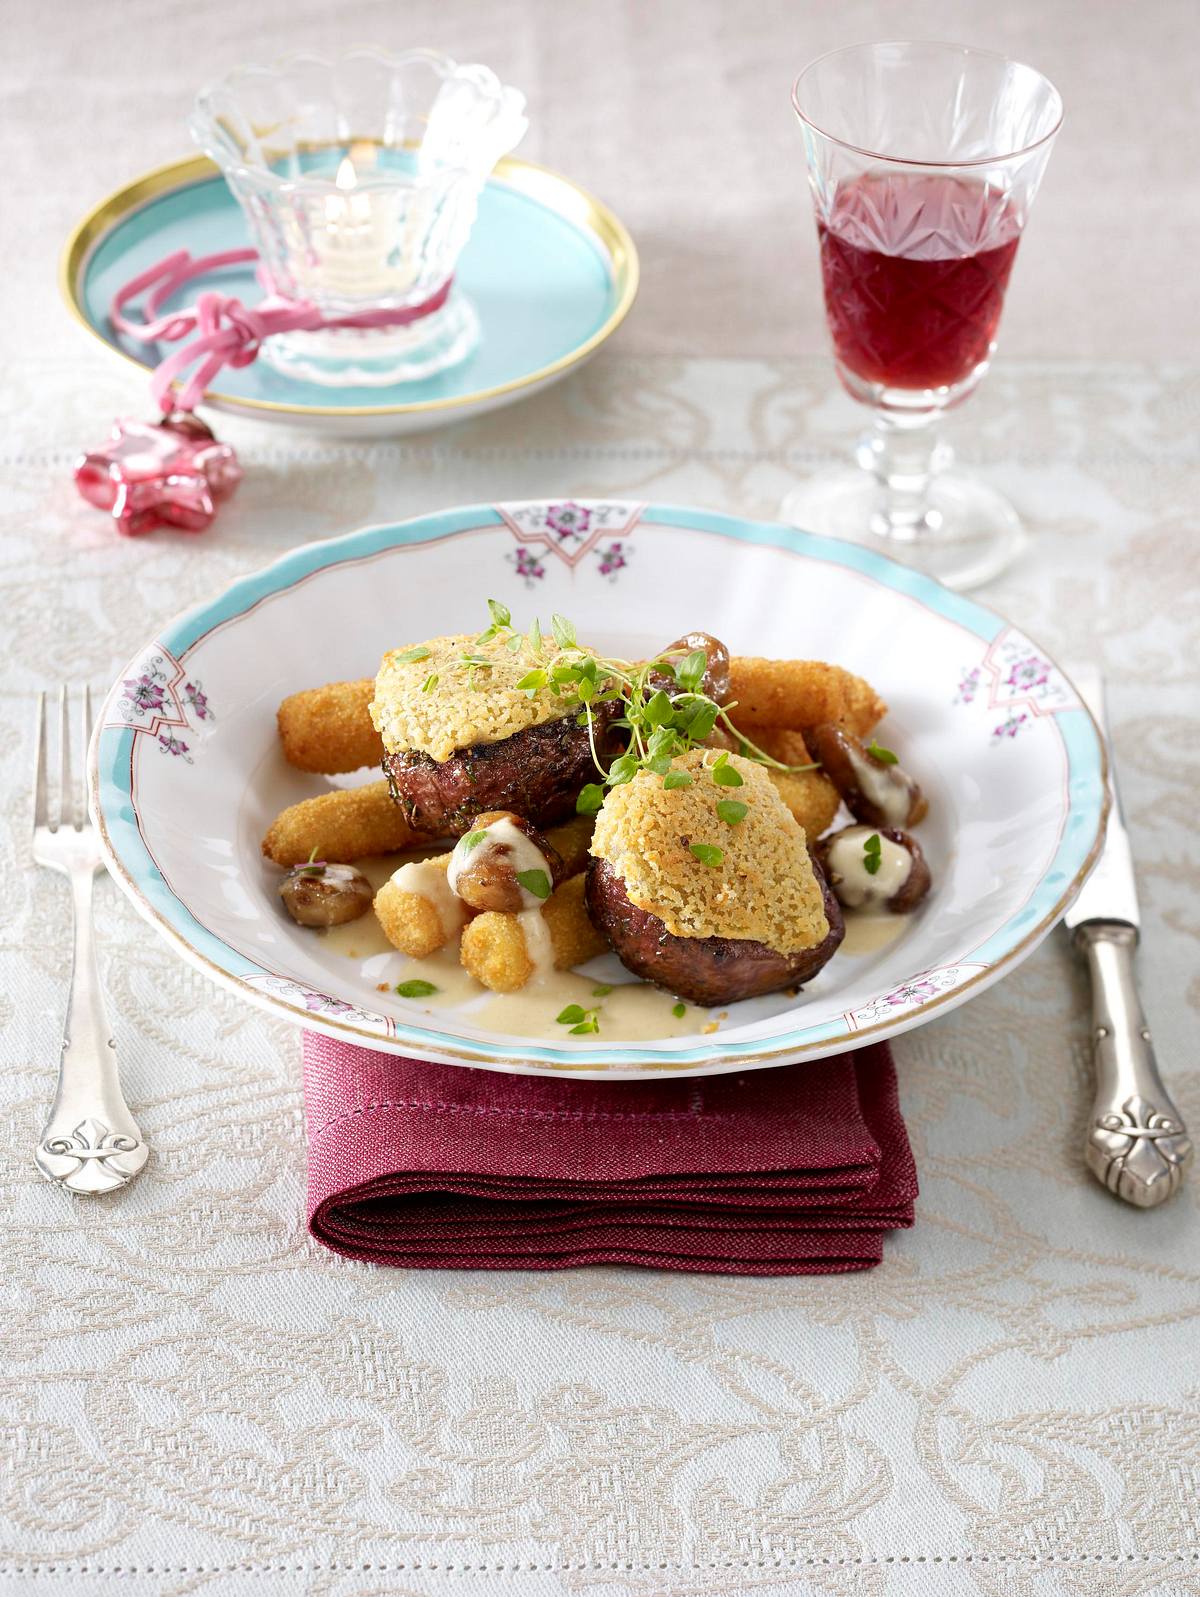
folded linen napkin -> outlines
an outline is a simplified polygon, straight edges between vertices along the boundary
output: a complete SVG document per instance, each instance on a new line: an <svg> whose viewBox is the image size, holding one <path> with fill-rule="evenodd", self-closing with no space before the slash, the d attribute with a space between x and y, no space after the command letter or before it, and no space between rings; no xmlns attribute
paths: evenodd
<svg viewBox="0 0 1200 1597"><path fill-rule="evenodd" d="M911 1225L917 1184L889 1050L884 1043L835 1057L722 1076L605 1082L574 1080L564 1075L516 1075L408 1060L310 1033L304 1041L304 1089L308 1142L308 1226L316 1240L359 1261L413 1268L552 1269L611 1262L699 1272L762 1275L850 1271L879 1263L884 1231Z"/></svg>

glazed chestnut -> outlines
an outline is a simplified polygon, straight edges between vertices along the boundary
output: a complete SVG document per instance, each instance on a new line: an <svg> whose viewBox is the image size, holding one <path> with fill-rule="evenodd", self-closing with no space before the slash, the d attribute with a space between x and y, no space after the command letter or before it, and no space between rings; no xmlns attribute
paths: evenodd
<svg viewBox="0 0 1200 1597"><path fill-rule="evenodd" d="M490 811L476 817L470 830L457 841L448 866L447 879L452 892L473 909L515 913L538 907L565 875L564 863L556 850L527 820L511 811Z"/></svg>
<svg viewBox="0 0 1200 1597"><path fill-rule="evenodd" d="M729 649L719 640L706 632L689 632L666 646L659 657L672 656L671 663L677 666L689 654L700 650L705 654L707 662L703 676L698 685L698 691L719 704L723 704L729 699L731 688ZM670 695L679 691L677 683L664 672L651 672L649 679L652 686L661 689Z"/></svg>
<svg viewBox="0 0 1200 1597"><path fill-rule="evenodd" d="M834 893L844 908L908 914L926 897L931 885L931 872L918 841L909 833L899 829L860 824L841 829L821 839L814 849Z"/></svg>
<svg viewBox="0 0 1200 1597"><path fill-rule="evenodd" d="M804 741L814 760L818 761L856 819L876 828L913 826L926 815L928 805L917 782L895 761L879 758L842 727L827 723L803 730Z"/></svg>
<svg viewBox="0 0 1200 1597"><path fill-rule="evenodd" d="M328 927L346 923L363 916L373 903L373 891L366 877L349 865L313 862L290 870L279 886L279 894L288 912L297 923L309 927Z"/></svg>

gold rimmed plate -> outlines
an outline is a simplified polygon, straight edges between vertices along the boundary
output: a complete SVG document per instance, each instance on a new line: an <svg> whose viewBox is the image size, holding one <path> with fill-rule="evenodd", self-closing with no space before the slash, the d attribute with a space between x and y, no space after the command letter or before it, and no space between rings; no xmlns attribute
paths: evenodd
<svg viewBox="0 0 1200 1597"><path fill-rule="evenodd" d="M529 396L580 366L616 331L632 305L638 286L638 254L627 229L607 207L564 176L528 162L507 157L498 164L481 195L477 220L455 277L479 315L483 335L476 350L459 365L430 379L389 387L334 388L284 377L260 360L240 369L224 368L205 397L205 404L264 421L353 436L408 434L474 416ZM192 157L157 169L123 186L84 216L65 245L60 287L79 323L117 355L148 372L173 346L146 346L118 335L108 319L115 291L159 260L184 247L195 257L242 248L250 243L241 211L215 166L205 157ZM181 293L185 302L210 286L254 304L262 295L250 265L195 279Z"/></svg>

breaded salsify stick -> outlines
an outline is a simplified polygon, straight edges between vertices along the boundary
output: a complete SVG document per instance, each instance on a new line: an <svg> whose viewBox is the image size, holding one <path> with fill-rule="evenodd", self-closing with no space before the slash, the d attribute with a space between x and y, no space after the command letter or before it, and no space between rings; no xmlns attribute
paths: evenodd
<svg viewBox="0 0 1200 1597"><path fill-rule="evenodd" d="M397 852L425 840L416 837L398 805L392 800L385 780L357 788L330 791L292 805L278 816L262 841L262 853L280 866L289 867L314 857L336 863L350 863L367 856Z"/></svg>
<svg viewBox="0 0 1200 1597"><path fill-rule="evenodd" d="M766 726L800 727L828 722L840 724L862 737L881 719L887 707L867 682L838 666L819 661L785 661L735 656L731 661L731 698L738 701L731 718L749 733ZM374 680L330 683L291 695L279 706L278 722L285 758L300 770L335 775L379 763L385 750L367 709L374 692Z"/></svg>
<svg viewBox="0 0 1200 1597"><path fill-rule="evenodd" d="M514 992L526 984L538 968L527 941L521 915L489 911L474 917L462 932L461 963L481 984L496 992ZM581 873L562 883L539 910L549 934L555 969L568 969L609 950L609 943L593 925L587 913L584 898L585 873Z"/></svg>
<svg viewBox="0 0 1200 1597"><path fill-rule="evenodd" d="M374 680L369 678L358 681L333 683L294 694L283 700L276 715L285 759L300 770L325 774L338 774L381 763L385 751L367 710L374 691Z"/></svg>
<svg viewBox="0 0 1200 1597"><path fill-rule="evenodd" d="M802 728L828 721L845 727L858 736L864 736L883 716L887 707L868 682L840 667L823 661L789 661L752 657L732 657L731 664L730 720L753 739L758 729L769 727Z"/></svg>
<svg viewBox="0 0 1200 1597"><path fill-rule="evenodd" d="M837 790L823 771L780 771L767 767L770 777L796 820L805 831L807 841L811 844L830 826L842 802ZM803 765L812 760L801 733L777 728L761 728L755 735L755 740L763 751L789 766Z"/></svg>
<svg viewBox="0 0 1200 1597"><path fill-rule="evenodd" d="M450 892L444 877L452 854L448 852L414 864L415 868L403 867L378 890L374 902L375 914L390 943L413 958L426 958L450 941L473 913ZM570 872L580 872L587 864L589 843L594 824L592 817L580 817L547 831L546 838L558 852ZM556 893L543 908L550 921L561 915Z"/></svg>

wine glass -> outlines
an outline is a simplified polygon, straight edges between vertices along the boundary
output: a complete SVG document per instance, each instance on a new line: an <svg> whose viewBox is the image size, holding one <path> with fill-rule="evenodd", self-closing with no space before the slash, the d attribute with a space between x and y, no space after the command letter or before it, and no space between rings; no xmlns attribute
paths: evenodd
<svg viewBox="0 0 1200 1597"><path fill-rule="evenodd" d="M1062 118L1062 97L1036 70L990 52L939 42L894 42L843 47L816 60L796 78L792 99L803 133L818 230L825 302L838 376L852 397L873 409L872 425L856 447L857 464L822 474L786 496L783 515L799 527L872 546L957 588L977 586L1007 567L1025 544L1017 514L1002 495L969 474L951 469L952 450L937 439L937 419L973 391L987 370L1016 250Z"/></svg>

